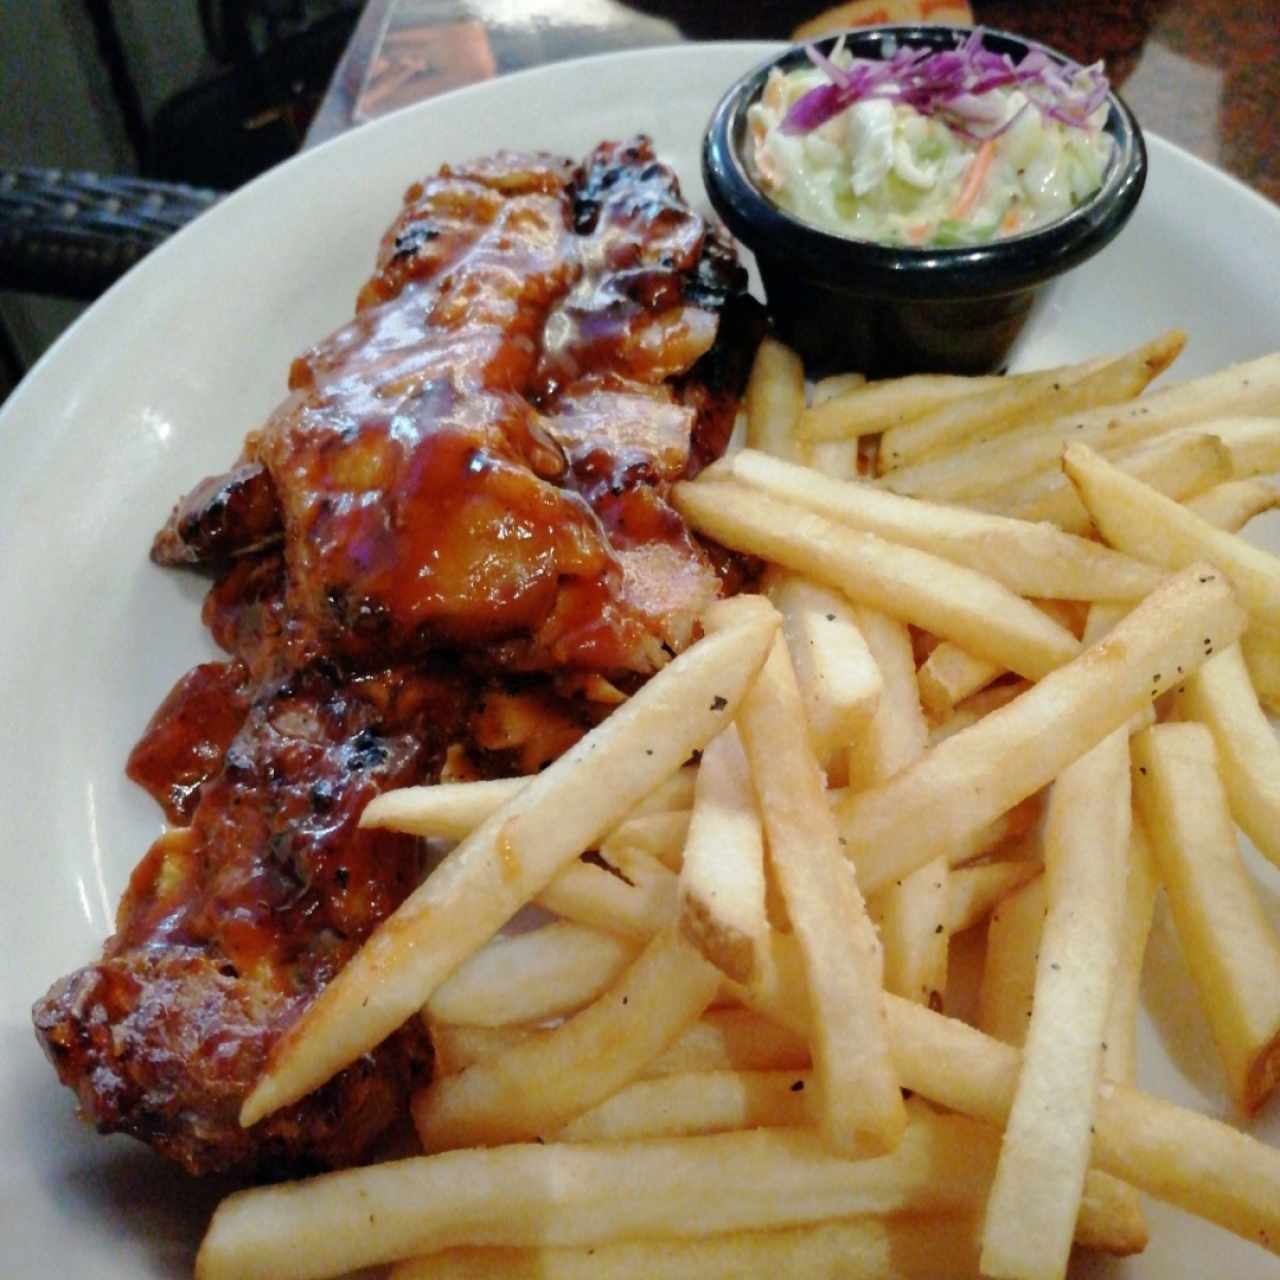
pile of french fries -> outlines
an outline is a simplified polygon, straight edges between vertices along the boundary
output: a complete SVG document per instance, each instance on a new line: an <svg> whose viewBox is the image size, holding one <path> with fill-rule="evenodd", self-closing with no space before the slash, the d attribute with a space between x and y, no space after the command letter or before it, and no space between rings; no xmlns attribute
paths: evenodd
<svg viewBox="0 0 1280 1280"><path fill-rule="evenodd" d="M758 592L714 604L698 641L538 777L407 789L374 800L362 822L457 843L282 1042L243 1111L246 1125L306 1094L417 1015L431 1028L437 1071L411 1107L424 1155L231 1196L218 1210L197 1260L200 1280L324 1277L393 1262L395 1279L515 1277L651 1280L656 1277L1063 1277L1074 1246L1127 1254L1146 1246L1145 1192L1280 1254L1280 1154L1234 1127L1153 1097L1133 1086L1139 979L1157 895L1162 888L1232 1096L1245 1116L1263 1104L1280 1080L1280 942L1261 907L1235 828L1280 866L1280 746L1263 708L1280 709L1280 562L1238 536L1247 520L1278 503L1269 474L1280 469L1280 354L1142 395L1184 345L1176 332L1118 358L1003 378L827 379L808 389L799 359L772 339L760 349L746 400L746 446L675 490L675 505L704 535L768 563ZM946 1014L951 939L985 928L985 960L973 1026Z"/></svg>

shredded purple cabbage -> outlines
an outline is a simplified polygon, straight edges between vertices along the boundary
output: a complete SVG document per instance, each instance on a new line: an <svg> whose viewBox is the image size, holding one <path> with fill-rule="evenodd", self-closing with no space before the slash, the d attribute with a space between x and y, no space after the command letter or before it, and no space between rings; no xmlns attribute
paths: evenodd
<svg viewBox="0 0 1280 1280"><path fill-rule="evenodd" d="M901 47L884 61L858 60L843 69L812 45L806 48L809 58L831 81L804 94L789 108L780 128L789 136L810 132L858 101L878 98L906 104L923 114L938 116L957 133L980 142L999 136L1015 123L1022 111L1000 124L1001 106L982 96L996 89L1015 85L1043 116L1083 130L1110 89L1101 61L1089 67L1054 61L1038 50L1028 52L1019 63L983 46L984 31L978 28L955 49L937 52Z"/></svg>

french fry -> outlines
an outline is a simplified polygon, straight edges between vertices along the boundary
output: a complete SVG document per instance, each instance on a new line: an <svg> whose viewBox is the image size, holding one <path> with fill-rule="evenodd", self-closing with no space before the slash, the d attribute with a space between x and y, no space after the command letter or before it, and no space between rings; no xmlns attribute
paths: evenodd
<svg viewBox="0 0 1280 1280"><path fill-rule="evenodd" d="M1052 369L1005 380L1005 385L940 409L884 432L879 456L883 472L896 469L957 448L975 437L982 441L1027 424L1051 421L1061 416L1131 400L1178 357L1186 343L1186 333L1174 330L1114 360L1089 361L1081 365Z"/></svg>
<svg viewBox="0 0 1280 1280"><path fill-rule="evenodd" d="M1130 606L1125 604L1096 604L1090 608L1082 638L1086 645L1095 645L1105 638L1131 610Z"/></svg>
<svg viewBox="0 0 1280 1280"><path fill-rule="evenodd" d="M931 748L964 729L970 727L986 716L1011 702L1029 687L1029 682L1018 680L1006 681L989 686L965 699L944 721L929 730L928 745Z"/></svg>
<svg viewBox="0 0 1280 1280"><path fill-rule="evenodd" d="M1030 827L1034 826L1039 817L1041 797L1038 793L1030 796L983 827L968 834L949 848L944 860L953 868L960 867L977 859L991 856L1012 843L1023 838ZM835 788L827 792L828 802L834 812L839 812L853 792L853 788ZM1038 858L1038 854L1025 856Z"/></svg>
<svg viewBox="0 0 1280 1280"><path fill-rule="evenodd" d="M945 859L939 859L884 890L878 903L877 919L884 955L883 981L886 989L939 1005L946 986L949 935L946 929L948 868ZM862 609L859 614L882 679L882 697L874 718L849 746L847 771L850 791L873 785L898 772L922 752L928 735L921 709L910 639L905 626L872 611Z"/></svg>
<svg viewBox="0 0 1280 1280"><path fill-rule="evenodd" d="M820 406L839 396L866 386L868 380L864 374L857 372L849 372L841 374L829 375L819 380L814 384L810 404L814 406Z"/></svg>
<svg viewBox="0 0 1280 1280"><path fill-rule="evenodd" d="M943 641L934 647L916 673L921 702L932 721L941 722L949 718L958 704L980 692L1005 673L1003 669L983 659L973 656L950 641ZM1071 620L1059 614L1066 602L1038 601L1036 606L1065 626L1072 627Z"/></svg>
<svg viewBox="0 0 1280 1280"><path fill-rule="evenodd" d="M937 499L959 500L1003 488L1019 479L1056 464L1063 448L1072 441L1105 447L1110 452L1148 440L1172 430L1231 415L1275 414L1280 411L1280 358L1280 354L1238 364L1208 376L1169 387L1122 406L1109 406L1066 416L1047 426L1032 425L963 451L890 473L878 482L898 493L922 495Z"/></svg>
<svg viewBox="0 0 1280 1280"><path fill-rule="evenodd" d="M1230 580L1251 617L1269 627L1280 627L1280 560L1236 536L1214 528L1186 508L1128 476L1084 446L1072 445L1063 454L1063 466L1105 540L1134 555L1168 569L1181 569L1194 562L1203 561L1217 566Z"/></svg>
<svg viewBox="0 0 1280 1280"><path fill-rule="evenodd" d="M989 1034L1021 1049L1030 1023L1042 929L1046 910L1045 882L1042 876L1001 903L988 928L986 957L979 997L978 1026ZM1132 825L1120 956L1103 1043L1104 1075L1132 1084L1138 987L1156 887L1154 872L1139 824ZM1121 1254L1140 1251L1148 1242L1140 1195L1133 1188L1098 1170L1090 1169L1085 1179L1082 1209L1075 1225L1074 1243Z"/></svg>
<svg viewBox="0 0 1280 1280"><path fill-rule="evenodd" d="M1280 1152L1230 1126L1106 1078L1099 1087L1092 1156L1093 1166L1156 1197L1280 1254ZM884 1004L894 1062L904 1088L945 1107L1003 1130L1014 1096L1021 1059L1020 1052L955 1019L886 992ZM767 965L742 995L752 1008L803 1035L809 1018L800 960L791 938L774 933Z"/></svg>
<svg viewBox="0 0 1280 1280"><path fill-rule="evenodd" d="M1255 517L1280 505L1280 491L1272 481L1258 477L1219 484L1187 500L1185 505L1198 516L1216 528L1237 533Z"/></svg>
<svg viewBox="0 0 1280 1280"><path fill-rule="evenodd" d="M833 522L812 512L732 482L681 483L674 490L674 504L698 530L739 551L759 555L832 586L856 602L920 626L1033 679L1070 660L1079 649L1073 636L996 581L965 567Z"/></svg>
<svg viewBox="0 0 1280 1280"><path fill-rule="evenodd" d="M1277 1252L1280 1205L1280 1153L1224 1124L1109 1080L1100 1085L1092 1156L1095 1166L1118 1178ZM1013 1096L1020 1059L1017 1049L1003 1046L962 1023L893 997L885 998L895 1056L905 1086L944 1105L1002 1127Z"/></svg>
<svg viewBox="0 0 1280 1280"><path fill-rule="evenodd" d="M1280 867L1280 742L1258 702L1240 648L1234 645L1208 662L1180 687L1176 700L1180 717L1205 724L1214 737L1219 767L1233 817L1263 855Z"/></svg>
<svg viewBox="0 0 1280 1280"><path fill-rule="evenodd" d="M608 992L544 1037L519 1044L502 1055L433 1082L413 1098L414 1123L424 1150L431 1152L471 1145L495 1145L526 1140L556 1131L630 1082L709 1006L718 987L719 973L670 929L656 936Z"/></svg>
<svg viewBox="0 0 1280 1280"><path fill-rule="evenodd" d="M729 729L710 743L703 752L679 885L680 927L687 940L727 975L739 981L749 981L755 966L755 956L767 933L763 833L747 763L737 731Z"/></svg>
<svg viewBox="0 0 1280 1280"><path fill-rule="evenodd" d="M1241 642L1241 650L1259 701L1272 715L1280 715L1280 633L1255 624L1251 625Z"/></svg>
<svg viewBox="0 0 1280 1280"><path fill-rule="evenodd" d="M1211 656L1237 639L1246 622L1222 574L1206 566L1194 566L1167 580L1102 640L1069 665L1050 674L1006 706L937 745L913 765L877 788L845 797L837 813L838 826L868 894L945 853L1053 779L1058 773Z"/></svg>
<svg viewBox="0 0 1280 1280"><path fill-rule="evenodd" d="M848 1280L970 1280L977 1268L977 1225L971 1214L939 1216L864 1217L775 1230L728 1233L703 1239L657 1239L573 1248L481 1249L451 1250L396 1266L391 1280L656 1280L741 1280L755 1276L838 1277Z"/></svg>
<svg viewBox="0 0 1280 1280"><path fill-rule="evenodd" d="M1032 526L1021 520L905 497L866 484L833 481L793 463L772 459L750 449L731 455L726 468L735 480L777 500L803 507L840 524L946 559L996 579L1017 594L1062 599L1135 599L1151 591L1159 579L1149 567L1051 527Z"/></svg>
<svg viewBox="0 0 1280 1280"><path fill-rule="evenodd" d="M867 725L879 704L882 677L858 626L853 606L837 591L794 574L771 574L766 592L783 616L783 629L801 693L814 752L824 766L837 750L846 748Z"/></svg>
<svg viewBox="0 0 1280 1280"><path fill-rule="evenodd" d="M1029 882L1041 877L1041 867L1036 861L1028 860L995 862L951 869L949 881L948 916L948 933L953 934L961 933L992 916L992 928L995 924L993 914L1002 903Z"/></svg>
<svg viewBox="0 0 1280 1280"><path fill-rule="evenodd" d="M1101 642L1132 610L1132 605L1128 603L1098 603L1090 606L1082 633L1082 640L1086 646L1092 646ZM1143 728L1154 722L1153 718L1137 727Z"/></svg>
<svg viewBox="0 0 1280 1280"><path fill-rule="evenodd" d="M800 451L806 463L822 474L834 479L856 479L859 475L859 439L810 442L800 441ZM820 380L812 388L811 406L820 406L837 397L864 385L867 379L861 374L849 373L830 376Z"/></svg>
<svg viewBox="0 0 1280 1280"><path fill-rule="evenodd" d="M664 813L691 809L698 771L696 765L689 765L678 770L637 803L626 815L626 821L653 813Z"/></svg>
<svg viewBox="0 0 1280 1280"><path fill-rule="evenodd" d="M1228 480L1232 474L1228 450L1216 436L1196 431L1172 433L1108 455L1115 466L1171 498L1184 501ZM1003 488L968 499L979 506L1024 521L1049 522L1065 532L1086 537L1092 532L1092 519L1056 460L1052 465Z"/></svg>
<svg viewBox="0 0 1280 1280"><path fill-rule="evenodd" d="M821 442L808 446L804 455L806 463L817 472L831 479L841 481L858 479L860 473L858 440L843 442Z"/></svg>
<svg viewBox="0 0 1280 1280"><path fill-rule="evenodd" d="M1001 709L935 746L912 766L874 790L846 796L835 814L846 849L868 894L954 848L1057 776L1063 769L1224 646L1232 643L1244 628L1244 618L1222 574L1207 566L1192 566L1159 587L1104 639L1068 666L1047 676Z"/></svg>
<svg viewBox="0 0 1280 1280"><path fill-rule="evenodd" d="M644 1076L718 1070L751 1071L794 1071L809 1068L811 1060L808 1043L790 1030L743 1008L710 1009L700 1020L689 1026L666 1051L646 1066Z"/></svg>
<svg viewBox="0 0 1280 1280"><path fill-rule="evenodd" d="M1021 1069L984 1224L982 1270L990 1276L1024 1280L1057 1280L1065 1274L1090 1157L1091 1131L1102 1066L1102 1043L1120 948L1122 876L1131 832L1128 732L1122 727L1061 773L1052 792L1045 843L1047 910L1036 969L1034 998Z"/></svg>
<svg viewBox="0 0 1280 1280"><path fill-rule="evenodd" d="M1073 1240L1074 1245L1119 1256L1127 1256L1143 1252L1149 1243L1149 1233L1142 1205L1142 1197L1134 1187L1116 1177L1091 1168L1086 1175Z"/></svg>
<svg viewBox="0 0 1280 1280"><path fill-rule="evenodd" d="M809 1072L763 1071L709 1071L665 1076L636 1081L570 1122L555 1137L556 1141L579 1142L616 1141L645 1137L674 1137L771 1127L803 1127L813 1123L810 1102L813 1096Z"/></svg>
<svg viewBox="0 0 1280 1280"><path fill-rule="evenodd" d="M1219 418L1203 422L1196 428L1215 435L1227 449L1233 478L1240 479L1272 474L1280 470L1280 416Z"/></svg>
<svg viewBox="0 0 1280 1280"><path fill-rule="evenodd" d="M871 786L898 772L921 754L928 735L921 709L910 639L903 625L867 609L859 612L883 679L882 703L871 725L850 745L847 768L850 791ZM949 935L939 914L946 908L948 869L944 860L937 860L902 881L886 887L880 896L878 918L884 955L885 988L938 1004L946 985Z"/></svg>
<svg viewBox="0 0 1280 1280"><path fill-rule="evenodd" d="M1120 951L1103 1043L1103 1075L1131 1086L1136 1077L1137 1017L1143 964L1152 921L1158 882L1150 847L1137 815L1132 823L1123 908ZM1089 1196L1092 1183L1112 1183L1110 1201L1089 1217L1097 1230L1092 1238L1083 1237L1078 1222L1075 1242L1099 1248L1129 1252L1144 1249L1149 1236L1140 1193L1134 1188L1092 1169L1086 1180L1085 1196Z"/></svg>
<svg viewBox="0 0 1280 1280"><path fill-rule="evenodd" d="M1031 601L1036 607L1068 629L1074 635L1083 639L1090 615L1096 610L1119 610L1118 616L1123 616L1142 596L1137 596L1124 601L1078 601L1067 599L1038 598ZM1158 582L1152 584L1153 589Z"/></svg>
<svg viewBox="0 0 1280 1280"><path fill-rule="evenodd" d="M425 1008L430 1019L454 1024L493 1027L542 1021L572 1013L599 997L635 959L639 944L574 923L559 922L509 937L497 937L473 955L436 990Z"/></svg>
<svg viewBox="0 0 1280 1280"><path fill-rule="evenodd" d="M948 964L950 905L949 889L950 869L945 858L937 858L884 890L880 934L884 955L884 987L886 991L938 1008L942 1007L946 986Z"/></svg>
<svg viewBox="0 0 1280 1280"><path fill-rule="evenodd" d="M1003 386L1007 380L999 376L972 377L924 374L868 383L840 394L820 404L816 403L803 413L796 425L796 436L805 441L840 441L883 432L945 406Z"/></svg>
<svg viewBox="0 0 1280 1280"><path fill-rule="evenodd" d="M370 801L361 815L360 826L366 828L383 828L429 838L462 840L500 808L509 803L527 786L528 778L511 778L407 787L383 793Z"/></svg>
<svg viewBox="0 0 1280 1280"><path fill-rule="evenodd" d="M441 983L570 863L729 723L771 645L779 623L776 611L759 597L742 596L715 608L721 629L693 645L457 846L407 900L387 919L274 1048L265 1071L242 1108L241 1121L247 1125L300 1098L385 1038L428 1000Z"/></svg>
<svg viewBox="0 0 1280 1280"><path fill-rule="evenodd" d="M856 611L857 623L881 676L881 693L874 716L852 741L848 755L847 775L850 792L875 786L891 777L920 755L926 745L928 730L921 708L911 641L907 626L873 609L861 608Z"/></svg>
<svg viewBox="0 0 1280 1280"><path fill-rule="evenodd" d="M1240 857L1209 729L1197 724L1162 724L1134 738L1135 792L1167 895L1182 950L1195 983L1236 1103L1247 1113L1257 1109L1280 1081L1280 942L1262 910Z"/></svg>
<svg viewBox="0 0 1280 1280"><path fill-rule="evenodd" d="M762 1072L807 1070L811 1061L807 1043L793 1032L744 1008L712 1009L688 1027L668 1049L644 1066L639 1079L651 1079L665 1075L723 1071ZM437 1074L452 1075L477 1062L488 1060L526 1041L549 1037L551 1029L457 1027L447 1024L431 1024Z"/></svg>
<svg viewBox="0 0 1280 1280"><path fill-rule="evenodd" d="M532 1144L451 1152L344 1171L310 1181L238 1192L221 1202L195 1264L197 1280L315 1280L458 1246L577 1246L656 1236L702 1237L746 1229L758 1230L863 1214L972 1212L985 1192L995 1160L998 1134L963 1117L938 1115L919 1105L910 1107L911 1121L894 1153L876 1158L844 1159L829 1152L815 1132L785 1129L620 1143Z"/></svg>
<svg viewBox="0 0 1280 1280"><path fill-rule="evenodd" d="M528 785L529 777L405 787L384 793L370 801L361 815L360 826L394 830L429 838L461 840ZM691 807L696 769L687 767L678 771L637 804L624 818L623 822L650 814L677 811Z"/></svg>
<svg viewBox="0 0 1280 1280"><path fill-rule="evenodd" d="M978 658L951 642L944 642L935 647L916 673L921 702L932 721L942 721L954 711L956 705L989 685L1003 673L1003 668L984 659Z"/></svg>
<svg viewBox="0 0 1280 1280"><path fill-rule="evenodd" d="M880 949L852 871L842 856L833 819L823 793L823 780L805 734L800 697L784 640L780 639L743 703L738 721L767 834L772 868L780 888L802 959L812 1011L811 1044L818 1095L815 1111L820 1132L834 1150L848 1152L859 1137L889 1151L900 1137L905 1120L900 1090L890 1067L880 1003L882 969Z"/></svg>
<svg viewBox="0 0 1280 1280"><path fill-rule="evenodd" d="M1101 642L1130 611L1128 605L1099 603L1091 606L1082 637L1085 645L1095 645ZM1129 733L1134 734L1156 722L1156 707L1154 701L1139 710L1129 722Z"/></svg>
<svg viewBox="0 0 1280 1280"><path fill-rule="evenodd" d="M949 934L946 928L948 896L948 869L945 859L938 859L890 886L880 895L879 925L884 955L884 988L939 1006L946 987ZM883 679L883 704L865 734L850 746L848 769L850 791L875 784L898 772L922 753L927 737L909 639L904 626L875 613L864 620Z"/></svg>
<svg viewBox="0 0 1280 1280"><path fill-rule="evenodd" d="M976 1025L983 1032L1005 1043L1021 1048L1025 1041L1033 1005L1037 962L1047 905L1047 883L1041 874L1001 901L992 914L987 932L986 951L978 998Z"/></svg>
<svg viewBox="0 0 1280 1280"><path fill-rule="evenodd" d="M1038 836L1035 830L1042 814L1045 790L1032 793L974 835L957 840L946 856L948 862L954 869L979 859L998 856L1010 859L1042 861L1042 853Z"/></svg>
<svg viewBox="0 0 1280 1280"><path fill-rule="evenodd" d="M637 857L630 860L624 877L592 862L576 861L559 873L535 900L542 907L578 924L630 938L646 940L677 917L677 876L652 858Z"/></svg>
<svg viewBox="0 0 1280 1280"><path fill-rule="evenodd" d="M1076 403L1077 384L1107 369L1114 361L1099 357L1082 365L1043 369L1003 377L996 385L937 407L905 423L889 426L883 433L878 459L880 475L987 439L1028 423L1044 421L1092 405ZM1140 386L1130 394L1106 399L1105 404L1128 398L1142 390Z"/></svg>
<svg viewBox="0 0 1280 1280"><path fill-rule="evenodd" d="M805 406L804 367L796 353L772 337L766 337L759 345L745 391L746 437L749 446L782 457L796 457L797 447L793 430Z"/></svg>
<svg viewBox="0 0 1280 1280"><path fill-rule="evenodd" d="M1125 888L1120 954L1112 996L1104 1045L1104 1076L1132 1085L1136 1072L1136 1021L1143 964L1153 918L1158 879L1149 841L1140 820L1135 817L1131 830L1130 847Z"/></svg>
<svg viewBox="0 0 1280 1280"><path fill-rule="evenodd" d="M463 1026L428 1021L433 1051L433 1077L453 1075L478 1062L494 1058L531 1039L548 1035L550 1030L538 1030L515 1026L487 1027Z"/></svg>
<svg viewBox="0 0 1280 1280"><path fill-rule="evenodd" d="M954 870L984 859L1040 859L1038 845L1027 840L1028 833L1039 822L1044 792L1034 792L984 826L969 831L950 845L945 856L946 863ZM833 811L840 815L855 788L833 788L828 794ZM966 712L954 715L946 727L957 732L977 722L983 717ZM1024 684L999 687L1013 690L1008 697L995 705L1004 705L1028 686ZM931 735L928 740L929 749L952 734ZM887 892L891 885L877 888L877 896Z"/></svg>
<svg viewBox="0 0 1280 1280"><path fill-rule="evenodd" d="M676 873L680 870L690 822L690 810L649 814L627 819L616 826L600 844L600 854L605 861L623 871L636 859L654 859Z"/></svg>

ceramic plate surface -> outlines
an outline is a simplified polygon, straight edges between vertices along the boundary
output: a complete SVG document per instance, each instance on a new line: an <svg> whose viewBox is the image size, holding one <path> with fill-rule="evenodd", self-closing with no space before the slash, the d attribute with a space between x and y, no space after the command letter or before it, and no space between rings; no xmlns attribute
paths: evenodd
<svg viewBox="0 0 1280 1280"><path fill-rule="evenodd" d="M648 131L701 207L698 150L703 127L724 87L775 47L746 43L648 50L539 69L463 90L362 128L279 168L225 201L148 259L96 304L42 361L0 413L0 679L5 729L0 747L0 860L4 889L0 958L0 1264L5 1279L183 1277L219 1187L189 1183L132 1141L87 1132L33 1041L29 1008L54 978L96 956L130 871L163 825L157 807L122 774L129 748L176 677L215 652L199 621L202 580L151 566L149 540L181 491L233 461L243 436L281 399L291 357L344 321L407 184L440 164L504 147L547 148L580 156L599 140ZM1017 349L1015 367L1047 365L1126 348L1175 323L1191 333L1177 376L1191 376L1280 347L1280 209L1158 138L1150 138L1150 184L1132 223L1103 254L1055 286ZM1145 980L1140 1082L1150 1090L1218 1116L1229 1114L1205 1024L1183 974L1167 921L1157 923ZM1276 1259L1188 1216L1153 1205L1151 1248L1137 1260L1089 1264L1079 1274L1153 1280L1196 1276L1275 1277ZM1280 878L1251 853L1268 906L1280 916ZM1280 1143L1280 1106L1253 1131ZM1256 534L1280 551L1280 525Z"/></svg>

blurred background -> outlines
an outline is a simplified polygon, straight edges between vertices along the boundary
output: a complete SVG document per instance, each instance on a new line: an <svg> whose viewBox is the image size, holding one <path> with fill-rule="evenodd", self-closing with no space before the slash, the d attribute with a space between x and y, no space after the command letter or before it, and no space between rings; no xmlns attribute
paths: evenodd
<svg viewBox="0 0 1280 1280"><path fill-rule="evenodd" d="M113 268L105 264L9 263L4 253L25 225L101 194L109 211L114 196L122 224L133 221L141 239L161 235L167 220L176 225L200 207L200 197L185 205L178 196L159 208L153 191L115 183L118 178L135 175L219 191L230 190L296 151L364 6L356 0L0 0L0 261L0 345L0 397L87 303L72 293L94 294ZM98 194L79 179L80 170L102 177ZM55 174L28 175L32 166Z"/></svg>

